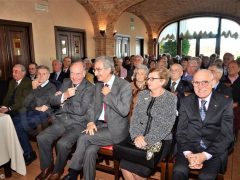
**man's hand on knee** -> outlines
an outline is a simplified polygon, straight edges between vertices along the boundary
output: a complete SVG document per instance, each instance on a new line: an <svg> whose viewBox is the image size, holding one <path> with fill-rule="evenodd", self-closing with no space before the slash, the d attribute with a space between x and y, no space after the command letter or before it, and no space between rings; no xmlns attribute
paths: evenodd
<svg viewBox="0 0 240 180"><path fill-rule="evenodd" d="M87 124L87 128L83 131L82 132L82 133L86 132L85 133L90 135L94 135L94 131L98 132L97 131L97 128L94 122L90 122Z"/></svg>

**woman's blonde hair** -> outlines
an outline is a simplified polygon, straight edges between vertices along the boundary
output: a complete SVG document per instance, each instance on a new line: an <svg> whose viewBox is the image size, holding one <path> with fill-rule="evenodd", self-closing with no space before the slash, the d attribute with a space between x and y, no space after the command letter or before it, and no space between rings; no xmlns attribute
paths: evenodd
<svg viewBox="0 0 240 180"><path fill-rule="evenodd" d="M149 71L149 74L155 72L157 73L158 77L158 78L166 80L165 81L165 82L163 86L164 88L166 86L169 80L170 74L169 75L169 70L168 69L164 67L159 67L161 68L154 68Z"/></svg>

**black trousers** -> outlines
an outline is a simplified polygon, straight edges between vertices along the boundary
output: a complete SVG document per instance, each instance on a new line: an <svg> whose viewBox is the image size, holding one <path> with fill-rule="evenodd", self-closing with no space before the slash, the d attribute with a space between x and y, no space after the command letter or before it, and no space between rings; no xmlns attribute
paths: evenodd
<svg viewBox="0 0 240 180"><path fill-rule="evenodd" d="M221 162L222 162L220 157L216 157L205 161L203 164L203 168L201 169L199 174L198 177L199 180L215 180L216 177L219 171L221 166ZM189 169L188 164L189 166L189 163L187 159L182 152L179 152L176 157L176 162L174 166L173 175L173 180L188 180Z"/></svg>

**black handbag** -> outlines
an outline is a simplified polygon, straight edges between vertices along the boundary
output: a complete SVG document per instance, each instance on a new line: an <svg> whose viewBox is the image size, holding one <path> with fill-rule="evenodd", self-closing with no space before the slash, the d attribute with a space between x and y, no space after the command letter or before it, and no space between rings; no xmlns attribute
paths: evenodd
<svg viewBox="0 0 240 180"><path fill-rule="evenodd" d="M154 154L152 158L148 160L147 159L147 150L140 149L135 146L131 140L130 136L122 142L113 146L113 153L115 158L119 160L123 159L128 161L142 165L152 169L155 167L156 163L158 163L160 159L164 158L163 157L162 154L164 154L163 151L165 145L165 141L162 142L161 150L158 152L154 152ZM148 134L151 127L152 118L151 113L151 109L155 101L155 97L153 97L150 102L147 109L148 121L143 135L146 136L144 135ZM168 142L166 143L171 145L171 142Z"/></svg>

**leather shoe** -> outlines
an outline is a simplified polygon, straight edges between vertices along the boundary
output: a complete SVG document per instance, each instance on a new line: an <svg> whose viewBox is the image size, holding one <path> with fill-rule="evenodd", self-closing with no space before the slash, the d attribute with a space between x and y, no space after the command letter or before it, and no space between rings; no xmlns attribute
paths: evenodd
<svg viewBox="0 0 240 180"><path fill-rule="evenodd" d="M53 165L50 165L50 167L43 170L41 172L35 179L36 180L45 180L53 170Z"/></svg>
<svg viewBox="0 0 240 180"><path fill-rule="evenodd" d="M47 180L59 180L61 176L63 173L64 172L59 172L61 173L51 173Z"/></svg>
<svg viewBox="0 0 240 180"><path fill-rule="evenodd" d="M29 154L24 156L25 164L28 165L32 163L33 161L37 159L37 156L35 151L33 151Z"/></svg>
<svg viewBox="0 0 240 180"><path fill-rule="evenodd" d="M68 174L61 179L62 180L72 180L70 174Z"/></svg>

